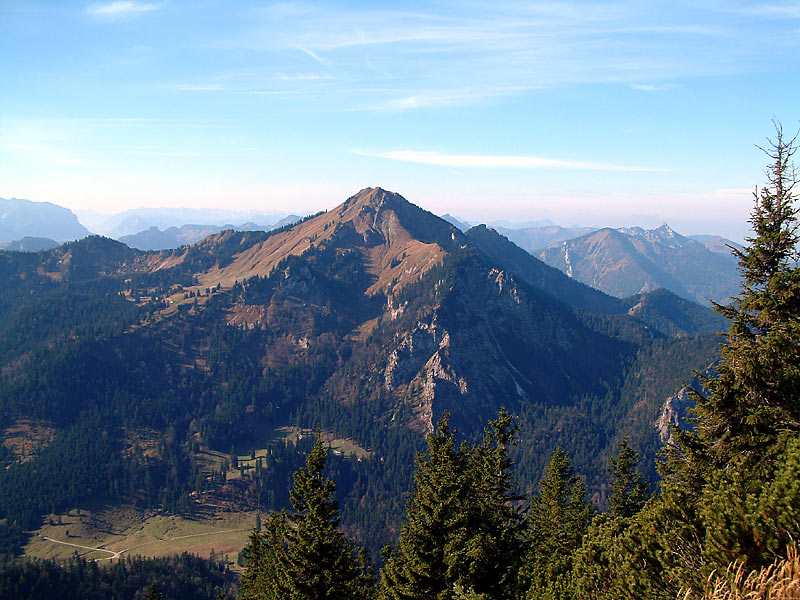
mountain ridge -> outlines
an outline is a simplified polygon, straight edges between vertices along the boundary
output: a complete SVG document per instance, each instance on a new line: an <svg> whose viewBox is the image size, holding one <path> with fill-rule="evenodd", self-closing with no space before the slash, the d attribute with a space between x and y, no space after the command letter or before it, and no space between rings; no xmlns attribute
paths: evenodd
<svg viewBox="0 0 800 600"><path fill-rule="evenodd" d="M561 270L571 277L614 296L623 297L660 288L665 288L682 297L707 306L713 301L724 302L738 290L739 276L734 257L708 248L703 242L682 236L665 224L650 231L640 228L600 229L580 237L558 243L538 252L537 256L548 264Z"/></svg>
<svg viewBox="0 0 800 600"><path fill-rule="evenodd" d="M362 539L381 546L396 528L416 451L438 418L447 410L455 427L472 439L502 405L519 416L522 433L520 478L524 486L536 485L548 450L559 444L575 453L576 466L599 499L605 458L625 429L649 457L660 439L655 424L667 395L675 393L687 368L704 369L713 359L714 337L697 335L716 328L703 321L708 309L681 307L670 293L623 302L570 279L485 227L465 233L393 192L368 187L330 210L273 232L225 230L179 250L142 252L98 235L37 254L0 253L0 271L7 286L0 293L0 375L7 391L0 399L0 418L47 419L59 442L24 464L5 454L7 470L0 470L0 491L10 499L0 516L31 524L54 505L67 506L83 496L48 475L63 468L82 469L76 457L89 455L104 468L82 472L78 490L108 488L95 478L112 477L111 492L171 511L190 511L201 502L251 502L253 506L277 508L283 500L273 492L293 464L288 445L266 445L285 459L239 474L234 481L207 466L208 458L244 444L266 451L256 440L280 427L323 428L366 449L375 460L333 462L342 472L344 523ZM130 431L152 439L149 459L135 453ZM25 476L37 495L22 502L16 478ZM81 453L69 452L70 444L80 444Z"/></svg>
<svg viewBox="0 0 800 600"><path fill-rule="evenodd" d="M90 233L78 220L74 213L68 209L48 202L35 202L28 200L14 198L8 199L0 198L0 241L9 243L24 237L50 238L60 242L78 239L86 236Z"/></svg>

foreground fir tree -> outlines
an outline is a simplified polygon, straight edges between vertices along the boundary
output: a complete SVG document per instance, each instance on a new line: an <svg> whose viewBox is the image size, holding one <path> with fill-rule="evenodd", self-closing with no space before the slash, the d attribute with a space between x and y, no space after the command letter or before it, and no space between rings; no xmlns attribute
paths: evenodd
<svg viewBox="0 0 800 600"><path fill-rule="evenodd" d="M468 520L463 541L456 539L454 543L461 569L456 578L456 598L489 598L495 600L515 597L518 590L518 575L526 545L524 533L528 525L519 502L524 498L512 492L514 485L512 471L513 465L507 454L515 443L518 427L513 424L512 417L502 408L496 420L490 422L490 427L485 430L483 443L471 450L469 466L470 492L466 509Z"/></svg>
<svg viewBox="0 0 800 600"><path fill-rule="evenodd" d="M686 517L676 521L682 533L674 539L682 542L692 536L698 541L683 550L704 575L737 561L754 570L785 556L786 544L800 536L800 499L795 488L773 489L778 481L799 476L796 455L800 430L800 269L798 265L797 206L793 191L797 177L792 161L795 140L786 141L778 125L775 139L765 151L771 161L767 171L767 183L755 196L755 207L750 221L754 232L745 249L737 252L743 279L741 293L720 310L732 321L715 376L702 379L708 393L697 395L695 432L679 434L680 446L671 455L666 476L667 489L672 491L671 514ZM699 590L701 582L694 577L684 577L683 586ZM675 505L688 499L698 510L694 513Z"/></svg>
<svg viewBox="0 0 800 600"><path fill-rule="evenodd" d="M629 446L629 439L627 435L620 443L618 455L609 461L609 470L612 479L611 488L611 494L609 499L610 509L612 517L628 518L632 517L642 509L648 497L649 487L645 477L637 469L639 462L639 454Z"/></svg>
<svg viewBox="0 0 800 600"><path fill-rule="evenodd" d="M428 452L418 456L414 491L407 504L407 518L396 547L385 552L386 563L381 575L381 598L396 600L500 599L513 597L523 541L520 533L524 525L523 514L513 504L518 498L510 492L513 484L507 453L516 433L509 415L501 410L497 420L492 422L482 445L473 448L465 443L457 445L446 414L439 422L436 431L427 437Z"/></svg>
<svg viewBox="0 0 800 600"><path fill-rule="evenodd" d="M696 393L695 424L693 431L674 431L675 445L665 449L660 493L630 520L630 525L616 533L615 586L604 598L702 598L709 574L724 571L734 563L749 573L786 557L787 544L800 537L800 401L800 270L798 266L796 199L793 192L796 176L792 161L795 140L786 140L778 125L776 138L766 151L770 161L766 185L755 194L755 207L750 221L754 232L745 249L737 253L743 279L742 292L727 305L716 308L730 319L730 327L714 374L701 379L705 389ZM602 580L583 581L582 589L604 590Z"/></svg>
<svg viewBox="0 0 800 600"><path fill-rule="evenodd" d="M743 251L735 250L742 274L742 292L727 306L718 306L719 310L732 321L716 376L703 379L709 394L699 396L697 404L697 435L707 448L714 467L720 467L735 457L750 457L753 466L773 451L782 432L800 430L800 273L798 269L797 209L793 192L797 175L792 160L795 153L794 140L785 141L779 125L776 138L765 152L772 161L766 172L767 184L756 194L754 211L750 221L754 234Z"/></svg>
<svg viewBox="0 0 800 600"><path fill-rule="evenodd" d="M548 465L538 493L532 500L528 515L528 533L530 550L523 569L523 575L529 586L526 597L530 600L566 600L572 597L571 573L574 555L581 545L592 518L592 508L585 498L585 487L582 480L574 474L566 452L558 447L554 452Z"/></svg>
<svg viewBox="0 0 800 600"><path fill-rule="evenodd" d="M337 502L333 498L336 483L322 476L328 452L318 433L317 441L306 459L306 467L295 472L290 498L294 512L274 514L266 521L263 532L254 531L245 550L247 561L241 581L242 599L294 600L365 600L372 597L374 578L368 568L366 558L339 530L339 515Z"/></svg>
<svg viewBox="0 0 800 600"><path fill-rule="evenodd" d="M642 510L647 500L649 487L645 478L637 469L639 462L639 454L628 445L627 437L620 442L618 454L609 461L608 471L611 477L610 512L596 515L573 561L572 586L574 597L584 600L610 600L628 597L626 579L636 575L638 557L635 552L625 552L620 547L630 533L633 520Z"/></svg>

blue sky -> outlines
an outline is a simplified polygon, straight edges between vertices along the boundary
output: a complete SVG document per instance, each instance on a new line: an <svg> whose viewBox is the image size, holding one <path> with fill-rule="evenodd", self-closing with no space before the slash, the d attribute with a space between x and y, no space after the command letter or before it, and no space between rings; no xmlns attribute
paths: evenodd
<svg viewBox="0 0 800 600"><path fill-rule="evenodd" d="M450 212L471 221L551 219L559 224L656 225L665 220L682 232L743 236L753 188L762 182L765 159L755 147L772 134L773 117L794 133L800 124L800 2L517 2L511 1L280 3L170 0L93 2L0 0L0 197L16 197L108 212L141 206L196 206L305 212L329 208L363 187L381 185L436 213Z"/></svg>

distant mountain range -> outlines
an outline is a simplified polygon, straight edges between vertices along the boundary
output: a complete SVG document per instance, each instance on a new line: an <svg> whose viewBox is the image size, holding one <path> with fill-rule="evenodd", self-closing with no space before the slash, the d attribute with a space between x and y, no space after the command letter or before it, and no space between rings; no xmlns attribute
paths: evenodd
<svg viewBox="0 0 800 600"><path fill-rule="evenodd" d="M48 238L32 237L27 236L21 239L10 242L6 242L0 243L0 250L28 252L35 252L52 249L59 246L59 242Z"/></svg>
<svg viewBox="0 0 800 600"><path fill-rule="evenodd" d="M533 227L511 228L496 226L492 227L522 248L532 253L556 243L579 237L597 229L592 227L564 227L551 224Z"/></svg>
<svg viewBox="0 0 800 600"><path fill-rule="evenodd" d="M116 239L126 236L135 235L155 227L162 231L175 227L179 228L188 224L221 227L225 224L236 223L255 223L267 225L274 224L286 217L286 213L271 211L265 212L198 208L163 208L140 208L127 210L111 215L105 215L89 211L79 211L79 216L92 232Z"/></svg>
<svg viewBox="0 0 800 600"><path fill-rule="evenodd" d="M77 239L87 236L90 232L80 223L74 213L68 209L48 202L34 202L27 200L13 198L7 199L0 198L0 242L8 243L26 237L50 238L59 242Z"/></svg>
<svg viewBox="0 0 800 600"><path fill-rule="evenodd" d="M665 224L656 229L648 230L636 227L615 229L604 228L550 246L536 253L544 262L559 269L572 278L617 297L624 297L663 288L687 299L706 305L713 301L724 302L739 290L740 280L736 259L725 245L734 243L715 236L699 236L699 240L682 236Z"/></svg>
<svg viewBox="0 0 800 600"><path fill-rule="evenodd" d="M447 213L441 216L442 219L453 225L459 229L460 231L464 232L471 228L472 225L467 222Z"/></svg>
<svg viewBox="0 0 800 600"><path fill-rule="evenodd" d="M225 230L246 231L267 231L295 223L301 220L301 216L289 215L270 225L260 225L250 222L238 226L232 225L209 225L189 224L178 227L170 227L163 231L155 226L132 235L121 236L118 240L133 248L144 250L159 250L172 249L197 242L208 236Z"/></svg>

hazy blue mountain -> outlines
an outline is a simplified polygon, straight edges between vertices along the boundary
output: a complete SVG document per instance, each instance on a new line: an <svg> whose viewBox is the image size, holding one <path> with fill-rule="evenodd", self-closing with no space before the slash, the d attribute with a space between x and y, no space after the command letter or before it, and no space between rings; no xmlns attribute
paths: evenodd
<svg viewBox="0 0 800 600"><path fill-rule="evenodd" d="M722 302L739 290L739 275L735 259L731 256L711 251L704 243L678 234L666 224L656 229L648 230L636 227L615 229L605 228L574 239L555 244L539 252L538 256L548 264L560 269L570 277L617 297L625 297L661 288L669 290L679 296L706 305L712 300Z"/></svg>
<svg viewBox="0 0 800 600"><path fill-rule="evenodd" d="M495 226L494 229L528 252L534 253L553 244L582 236L596 230L596 228L588 227L564 227L551 224L542 226L519 228L510 228Z"/></svg>
<svg viewBox="0 0 800 600"><path fill-rule="evenodd" d="M59 242L48 238L34 237L25 237L20 240L16 240L12 242L4 243L0 243L0 250L30 252L36 252L44 250L48 250L59 246Z"/></svg>
<svg viewBox="0 0 800 600"><path fill-rule="evenodd" d="M716 235L692 235L691 238L702 243L710 250L714 252L726 255L732 254L732 248L743 250L743 246L735 241Z"/></svg>
<svg viewBox="0 0 800 600"><path fill-rule="evenodd" d="M217 209L169 208L140 208L123 211L106 217L101 221L95 213L91 215L94 224L93 232L117 239L127 235L134 235L155 226L163 231L171 227L180 227L186 224L212 225L217 226L228 223L256 223L271 227L280 220L286 218L286 213L274 212L244 211Z"/></svg>
<svg viewBox="0 0 800 600"><path fill-rule="evenodd" d="M707 308L681 298L673 293L661 289L629 296L621 299L607 294L572 279L559 270L546 264L522 249L493 229L482 225L470 229L466 235L472 245L479 250L494 264L506 270L522 281L552 296L562 302L595 313L610 315L628 314L650 327L668 336L677 336L720 331L725 325L723 319Z"/></svg>
<svg viewBox="0 0 800 600"><path fill-rule="evenodd" d="M295 224L302 220L302 217L294 214L291 214L275 222L271 225L270 229L275 229ZM263 230L261 226L258 226L250 222L239 227L239 230Z"/></svg>
<svg viewBox="0 0 800 600"><path fill-rule="evenodd" d="M180 246L194 243L212 234L222 231L224 227L209 225L194 225L190 224L179 227L170 227L163 231L154 226L134 234L120 237L119 241L132 248L143 250L161 250L175 248Z"/></svg>
<svg viewBox="0 0 800 600"><path fill-rule="evenodd" d="M251 222L236 226L230 224L222 225L209 225L189 224L178 227L171 227L162 231L156 225L132 235L121 236L118 240L133 248L144 250L159 250L172 249L197 242L208 236L225 230L246 231L267 231L295 223L302 218L295 215L290 215L271 225L261 225Z"/></svg>
<svg viewBox="0 0 800 600"><path fill-rule="evenodd" d="M10 242L26 237L36 237L53 239L60 242L70 240L78 239L89 235L89 231L80 223L74 213L68 209L48 202L34 202L22 199L6 199L0 198L0 242Z"/></svg>
<svg viewBox="0 0 800 600"><path fill-rule="evenodd" d="M467 231L471 226L469 223L454 216L447 213L443 215L442 214L441 218L446 221L453 225L463 232Z"/></svg>
<svg viewBox="0 0 800 600"><path fill-rule="evenodd" d="M487 224L494 228L519 229L523 229L545 227L552 226L555 224L549 219L523 221L516 221L504 220L494 220Z"/></svg>

